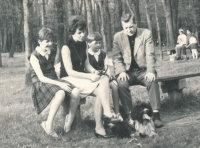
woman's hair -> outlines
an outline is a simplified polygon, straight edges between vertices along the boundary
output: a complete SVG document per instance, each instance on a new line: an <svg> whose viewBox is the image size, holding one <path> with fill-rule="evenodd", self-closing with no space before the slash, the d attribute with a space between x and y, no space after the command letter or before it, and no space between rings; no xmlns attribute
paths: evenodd
<svg viewBox="0 0 200 148"><path fill-rule="evenodd" d="M192 29L190 27L186 27L188 28L186 29L192 33Z"/></svg>
<svg viewBox="0 0 200 148"><path fill-rule="evenodd" d="M81 30L85 30L87 25L86 26L86 21L84 20L82 16L76 15L75 15L69 18L69 33L73 35L76 31L77 29Z"/></svg>
<svg viewBox="0 0 200 148"><path fill-rule="evenodd" d="M48 28L43 28L39 30L38 35L38 40L42 41L45 40L49 40L53 41L54 39L54 34L52 30Z"/></svg>
<svg viewBox="0 0 200 148"><path fill-rule="evenodd" d="M130 13L126 13L122 15L121 20L122 21L126 23L130 21L131 19L135 25L136 23L136 21L135 16Z"/></svg>

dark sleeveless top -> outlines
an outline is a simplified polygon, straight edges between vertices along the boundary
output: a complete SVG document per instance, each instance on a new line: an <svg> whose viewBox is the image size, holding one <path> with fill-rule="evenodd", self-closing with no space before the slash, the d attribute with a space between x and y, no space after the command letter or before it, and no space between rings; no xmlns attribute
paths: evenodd
<svg viewBox="0 0 200 148"><path fill-rule="evenodd" d="M84 64L87 57L86 54L86 48L87 46L85 41L81 42L75 42L73 38L71 37L70 37L67 42L66 45L67 45L69 49L71 54L71 58L72 66L73 70L80 72L85 72L84 68ZM62 57L61 55L61 63L60 78L68 76L68 75L65 69Z"/></svg>
<svg viewBox="0 0 200 148"><path fill-rule="evenodd" d="M33 55L38 59L40 66L40 67L42 71L44 76L49 78L52 79L58 79L56 74L54 66L54 62L56 54L56 49L52 49L50 54L48 60L44 57L46 56L42 56L39 52L38 54L37 50L33 51L32 54ZM35 72L33 68L32 67L31 65L30 68L30 72L32 83L34 83L40 81Z"/></svg>
<svg viewBox="0 0 200 148"><path fill-rule="evenodd" d="M88 55L89 61L92 67L97 70L103 70L104 66L104 61L106 57L106 53L102 51L101 51L99 55L98 62L96 60L94 56L95 55L92 55L88 53Z"/></svg>

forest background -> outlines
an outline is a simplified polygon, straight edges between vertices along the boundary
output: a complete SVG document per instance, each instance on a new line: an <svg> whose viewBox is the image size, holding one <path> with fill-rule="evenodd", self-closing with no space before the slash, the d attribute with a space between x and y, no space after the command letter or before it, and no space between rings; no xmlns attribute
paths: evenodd
<svg viewBox="0 0 200 148"><path fill-rule="evenodd" d="M194 33L198 36L198 31L200 31L200 17L198 17L200 13L200 0L4 0L0 2L0 53L9 53L9 57L13 57L15 52L19 52L26 51L25 58L25 63L28 63L27 58L34 49L37 44L37 31L43 27L49 27L56 33L56 39L55 41L59 52L65 42L69 36L68 29L68 18L72 15L82 15L87 20L88 28L88 33L92 33L95 31L101 32L105 51L112 51L112 45L113 35L122 29L121 25L120 18L123 13L130 12L135 14L138 27L149 28L152 32L155 46L160 45L160 50L162 50L162 45L167 46L172 50L175 46L178 34L178 28L183 27L181 28L191 27ZM56 63L58 63L60 59L60 52L56 59ZM2 60L0 55L0 66L2 66ZM161 60L163 57L162 51L160 52ZM26 64L27 70L29 65Z"/></svg>

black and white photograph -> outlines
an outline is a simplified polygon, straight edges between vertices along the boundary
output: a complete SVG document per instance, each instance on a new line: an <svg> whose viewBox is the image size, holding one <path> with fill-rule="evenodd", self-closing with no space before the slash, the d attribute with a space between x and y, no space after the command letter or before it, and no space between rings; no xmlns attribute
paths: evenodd
<svg viewBox="0 0 200 148"><path fill-rule="evenodd" d="M200 0L0 0L0 135L0 148L200 148L200 36Z"/></svg>

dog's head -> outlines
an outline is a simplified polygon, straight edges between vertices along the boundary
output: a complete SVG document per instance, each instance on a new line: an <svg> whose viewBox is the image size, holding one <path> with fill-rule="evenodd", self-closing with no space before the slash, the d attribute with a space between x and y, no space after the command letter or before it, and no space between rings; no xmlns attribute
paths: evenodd
<svg viewBox="0 0 200 148"><path fill-rule="evenodd" d="M138 122L143 123L144 120L150 120L152 116L153 112L151 107L149 103L141 102L136 102L136 103L133 107L131 112L131 116L133 120L137 120Z"/></svg>

